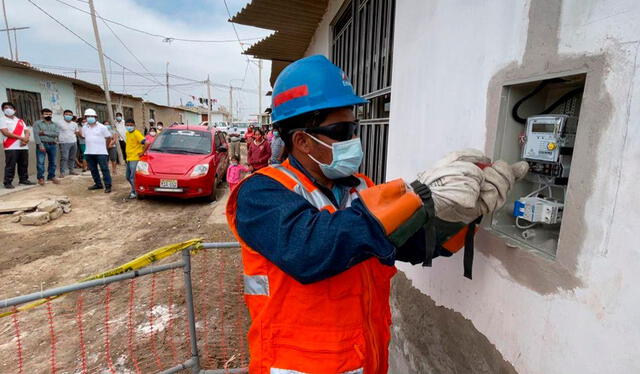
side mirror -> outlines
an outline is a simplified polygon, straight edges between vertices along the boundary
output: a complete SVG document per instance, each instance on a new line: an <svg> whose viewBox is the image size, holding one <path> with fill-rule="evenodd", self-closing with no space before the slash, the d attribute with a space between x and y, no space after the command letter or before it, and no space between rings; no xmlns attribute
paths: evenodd
<svg viewBox="0 0 640 374"><path fill-rule="evenodd" d="M216 151L219 153L223 153L227 152L227 148L223 146L218 146L220 147L217 147Z"/></svg>

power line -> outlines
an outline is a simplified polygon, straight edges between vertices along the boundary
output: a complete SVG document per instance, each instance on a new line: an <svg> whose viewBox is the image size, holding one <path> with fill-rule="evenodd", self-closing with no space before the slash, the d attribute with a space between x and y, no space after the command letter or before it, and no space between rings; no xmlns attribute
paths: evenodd
<svg viewBox="0 0 640 374"><path fill-rule="evenodd" d="M245 51L238 33L236 28L235 23L231 22L230 21L232 17L226 0L223 0L225 7L227 13L229 18L229 22L230 22L233 28L234 32L236 36L237 42L238 42L243 53L244 55Z"/></svg>
<svg viewBox="0 0 640 374"><path fill-rule="evenodd" d="M62 23L31 0L26 0L33 5L50 18L55 22L64 28L82 41L86 44L93 49L97 51L97 48L92 44L78 34ZM123 65L111 58L105 54L102 55L106 58L123 68L132 72L132 70ZM141 77L151 81L155 83L152 79L136 73L133 73Z"/></svg>
<svg viewBox="0 0 640 374"><path fill-rule="evenodd" d="M99 16L96 11L96 16L100 18L103 22L105 25L111 32L115 37L124 47L134 58L147 73L152 74L149 70L142 62L131 50L122 40L109 25L105 20L100 17ZM160 82L154 79L157 83L161 83Z"/></svg>
<svg viewBox="0 0 640 374"><path fill-rule="evenodd" d="M223 43L236 42L236 40L212 40L194 39L180 38L174 37L158 34L153 33L126 25L119 22L115 21L99 16L96 16L106 22L114 24L130 30L150 36L162 38L165 42L180 41L184 42L205 43ZM60 0L55 0L58 2L72 8L85 13L90 13L83 9L77 7L64 1ZM262 39L260 38L248 38L243 40L245 41ZM85 2L81 0L76 0L78 1ZM238 42L240 41L238 37Z"/></svg>
<svg viewBox="0 0 640 374"><path fill-rule="evenodd" d="M98 69L85 68L79 67L67 67L50 65L42 64L32 64L32 66L52 70L61 70L68 71L72 73L74 72L83 73L101 73ZM140 72L130 71L124 73L127 75L139 75L162 76L165 74L159 73L148 73Z"/></svg>
<svg viewBox="0 0 640 374"><path fill-rule="evenodd" d="M96 47L69 28L65 25L60 22L47 12L36 4L31 0L26 0L28 1L57 23L80 39L81 40L95 50L96 50ZM138 73L121 64L108 56L104 54L105 57L111 61L124 69L129 71L132 73L150 81L160 85L161 86L165 86L154 78L150 78L144 75ZM191 96L180 91L174 90L184 95ZM148 71L149 74L154 74L152 73ZM119 38L120 42L124 44ZM115 33L113 34L117 37Z"/></svg>
<svg viewBox="0 0 640 374"><path fill-rule="evenodd" d="M62 23L31 0L26 0L29 2L50 18L82 41L96 51L98 49L90 43L68 27ZM155 83L159 83L158 81L136 72L121 64L115 60L111 58L105 54L103 54L105 58L109 59L111 61L122 68L131 72L136 75ZM181 94L188 96L193 96L180 91L170 88L171 89ZM160 86L164 86L164 84L160 83Z"/></svg>

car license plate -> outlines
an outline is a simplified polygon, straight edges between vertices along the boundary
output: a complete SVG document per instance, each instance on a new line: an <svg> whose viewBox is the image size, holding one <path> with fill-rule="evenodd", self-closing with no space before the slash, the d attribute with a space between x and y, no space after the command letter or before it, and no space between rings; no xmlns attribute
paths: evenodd
<svg viewBox="0 0 640 374"><path fill-rule="evenodd" d="M160 182L160 187L163 188L177 188L178 186L177 180L169 180L161 179Z"/></svg>

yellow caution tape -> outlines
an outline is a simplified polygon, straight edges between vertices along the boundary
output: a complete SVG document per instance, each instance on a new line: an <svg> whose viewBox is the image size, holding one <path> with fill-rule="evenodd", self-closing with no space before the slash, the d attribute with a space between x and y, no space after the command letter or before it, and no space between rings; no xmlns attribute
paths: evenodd
<svg viewBox="0 0 640 374"><path fill-rule="evenodd" d="M158 248L143 255L138 257L131 261L119 266L101 273L90 276L79 281L84 282L97 279L104 278L124 273L130 271L140 269L160 260L193 246L193 251L200 250L203 239L199 238ZM11 315L16 312L20 312L34 308L47 302L47 300L52 300L66 294L64 294L42 299L24 305L11 311L0 313L0 318Z"/></svg>

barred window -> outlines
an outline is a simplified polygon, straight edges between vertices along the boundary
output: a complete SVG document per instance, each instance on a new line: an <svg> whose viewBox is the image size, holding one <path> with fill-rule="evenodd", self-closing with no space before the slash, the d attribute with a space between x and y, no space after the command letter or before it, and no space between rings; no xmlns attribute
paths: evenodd
<svg viewBox="0 0 640 374"><path fill-rule="evenodd" d="M356 113L361 122L360 133L365 155L361 171L369 176L377 183L384 182L386 175L386 164L390 101L391 95L391 78L395 0L348 0L332 23L332 60L345 71L353 84L356 93L370 100L370 103L359 107Z"/></svg>
<svg viewBox="0 0 640 374"><path fill-rule="evenodd" d="M40 92L32 92L8 88L6 89L8 101L13 103L16 109L16 114L19 118L23 119L28 126L33 126L33 123L41 117L40 112L42 108Z"/></svg>

